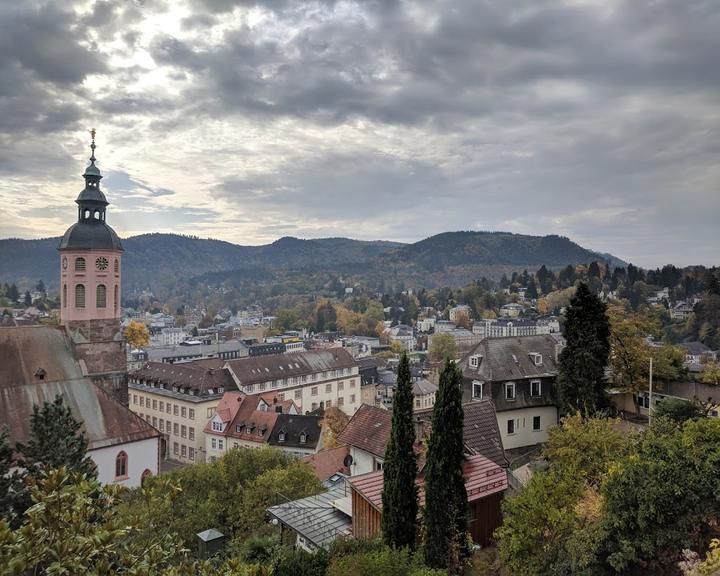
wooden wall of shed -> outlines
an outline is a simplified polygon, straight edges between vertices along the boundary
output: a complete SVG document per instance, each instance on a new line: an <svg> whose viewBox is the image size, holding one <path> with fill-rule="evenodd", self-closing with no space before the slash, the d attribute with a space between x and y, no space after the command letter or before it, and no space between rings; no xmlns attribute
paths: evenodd
<svg viewBox="0 0 720 576"><path fill-rule="evenodd" d="M373 507L361 496L355 490L351 490L352 496L352 508L353 512L352 519L352 524L353 536L356 538L367 538L377 535L381 530L381 513Z"/></svg>
<svg viewBox="0 0 720 576"><path fill-rule="evenodd" d="M468 528L474 542L482 545L486 545L491 541L494 530L502 524L502 517L501 506L503 498L502 492L474 501L469 504L469 508L470 516L468 524Z"/></svg>

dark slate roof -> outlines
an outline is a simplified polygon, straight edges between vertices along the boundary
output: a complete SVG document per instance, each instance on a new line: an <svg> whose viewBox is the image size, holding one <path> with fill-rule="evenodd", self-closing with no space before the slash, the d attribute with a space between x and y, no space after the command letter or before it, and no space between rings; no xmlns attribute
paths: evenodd
<svg viewBox="0 0 720 576"><path fill-rule="evenodd" d="M322 418L318 416L306 415L278 414L275 424L268 440L268 444L282 448L287 447L315 450L320 440L322 425ZM308 440L304 443L300 443L300 435L304 432ZM279 433L285 432L285 442L279 442Z"/></svg>
<svg viewBox="0 0 720 576"><path fill-rule="evenodd" d="M481 454L495 463L503 467L508 467L508 462L505 456L494 403L489 400L467 402L463 405L464 417L463 440L467 451L471 454ZM421 421L425 422L429 425L432 419L432 409L416 411L415 416Z"/></svg>
<svg viewBox="0 0 720 576"><path fill-rule="evenodd" d="M556 340L548 335L539 335L535 336L507 337L502 338L484 339L467 355L461 360L464 378L486 381L503 381L532 378L553 377L557 375L558 367L556 360ZM478 369L469 366L469 358L474 355L482 355L482 360ZM542 357L542 365L536 366L530 353L540 353Z"/></svg>
<svg viewBox="0 0 720 576"><path fill-rule="evenodd" d="M385 452L385 448L390 437L392 417L389 411L362 403L338 437L338 441L361 449L382 458Z"/></svg>
<svg viewBox="0 0 720 576"><path fill-rule="evenodd" d="M89 444L89 450L160 436L158 431L83 376L81 368L73 354L71 342L64 329L59 327L39 326L0 328L0 426L8 425L13 441L27 442L30 430L30 417L34 405L41 405L46 401L51 402L60 394L75 418L82 422ZM45 374L41 380L34 375L41 371Z"/></svg>
<svg viewBox="0 0 720 576"><path fill-rule="evenodd" d="M58 247L59 250L84 249L111 250L122 251L123 249L121 242L114 230L104 222L95 220L77 222L66 231Z"/></svg>
<svg viewBox="0 0 720 576"><path fill-rule="evenodd" d="M349 368L358 365L348 351L341 348L332 348L330 349L298 352L279 355L248 357L228 361L228 367L237 378L242 386L278 379L283 379L343 368Z"/></svg>
<svg viewBox="0 0 720 576"><path fill-rule="evenodd" d="M292 529L317 546L326 547L337 538L350 534L352 525L351 517L335 507L335 502L346 498L346 490L344 485L339 485L323 493L272 507L267 510L268 514Z"/></svg>
<svg viewBox="0 0 720 576"><path fill-rule="evenodd" d="M131 378L137 379L145 385L149 385L170 392L174 386L180 389L176 394L189 390L194 391L196 397L206 397L211 389L215 389L214 394L223 393L216 390L221 387L225 391L232 391L237 389L235 383L227 369L223 368L209 368L202 364L197 365L193 362L171 364L158 362L146 362L142 368L130 374ZM132 383L133 387L138 386Z"/></svg>
<svg viewBox="0 0 720 576"><path fill-rule="evenodd" d="M700 355L713 351L703 343L699 341L695 341L693 342L686 342L678 344L677 346L682 349L688 354L695 355Z"/></svg>

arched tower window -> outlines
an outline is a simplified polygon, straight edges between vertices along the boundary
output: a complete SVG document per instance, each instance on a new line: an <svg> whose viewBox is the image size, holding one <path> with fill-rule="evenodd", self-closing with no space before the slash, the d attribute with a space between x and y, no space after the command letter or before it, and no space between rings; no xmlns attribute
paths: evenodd
<svg viewBox="0 0 720 576"><path fill-rule="evenodd" d="M116 457L116 479L120 478L124 478L128 476L128 458L127 454L122 450Z"/></svg>
<svg viewBox="0 0 720 576"><path fill-rule="evenodd" d="M119 260L116 258L114 261L114 270L115 274L119 274Z"/></svg>
<svg viewBox="0 0 720 576"><path fill-rule="evenodd" d="M83 273L86 269L86 263L85 258L81 257L79 257L75 259L75 271L83 271Z"/></svg>
<svg viewBox="0 0 720 576"><path fill-rule="evenodd" d="M105 308L107 301L107 292L105 284L99 284L96 289L96 306L99 308Z"/></svg>
<svg viewBox="0 0 720 576"><path fill-rule="evenodd" d="M90 218L90 211L89 209L85 209L83 215L84 219L87 220Z"/></svg>
<svg viewBox="0 0 720 576"><path fill-rule="evenodd" d="M67 306L67 285L65 284L63 284L63 291L62 295L63 307L66 308Z"/></svg>
<svg viewBox="0 0 720 576"><path fill-rule="evenodd" d="M94 219L99 220L100 218L100 211L96 209L94 212Z"/></svg>
<svg viewBox="0 0 720 576"><path fill-rule="evenodd" d="M75 287L75 308L85 308L85 286L82 284L77 284Z"/></svg>
<svg viewBox="0 0 720 576"><path fill-rule="evenodd" d="M114 290L114 310L116 311L118 310L119 302L119 289L117 285L115 285Z"/></svg>

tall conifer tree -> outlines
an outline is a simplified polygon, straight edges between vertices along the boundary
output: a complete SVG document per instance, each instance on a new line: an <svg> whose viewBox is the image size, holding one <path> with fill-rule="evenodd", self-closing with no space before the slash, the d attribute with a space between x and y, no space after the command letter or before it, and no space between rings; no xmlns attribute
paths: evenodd
<svg viewBox="0 0 720 576"><path fill-rule="evenodd" d="M605 388L604 375L610 351L610 327L605 305L598 297L591 293L586 284L579 282L575 295L566 311L565 334L567 345L561 353L559 359L558 390L561 407L565 413L579 411L584 415L593 414L608 407L609 402Z"/></svg>
<svg viewBox="0 0 720 576"><path fill-rule="evenodd" d="M464 457L463 440L462 375L455 363L447 359L441 375L432 418L432 431L429 443L425 476L425 558L428 565L434 568L448 568L454 564L453 558L458 551L462 552L467 530L467 496L462 469Z"/></svg>
<svg viewBox="0 0 720 576"><path fill-rule="evenodd" d="M390 546L397 548L414 548L417 534L418 494L416 483L417 464L413 448L415 441L415 433L413 419L413 396L411 374L407 354L403 353L399 364L396 390L393 399L392 427L391 436L385 451L384 472L382 529L384 541Z"/></svg>

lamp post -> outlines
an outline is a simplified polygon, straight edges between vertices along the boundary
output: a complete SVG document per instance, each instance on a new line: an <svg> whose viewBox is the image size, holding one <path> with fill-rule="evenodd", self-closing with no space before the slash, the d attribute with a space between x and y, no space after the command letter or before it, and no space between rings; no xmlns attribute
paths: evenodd
<svg viewBox="0 0 720 576"><path fill-rule="evenodd" d="M653 401L653 359L650 355L649 364L649 399L648 418L648 422L650 425L652 421Z"/></svg>

